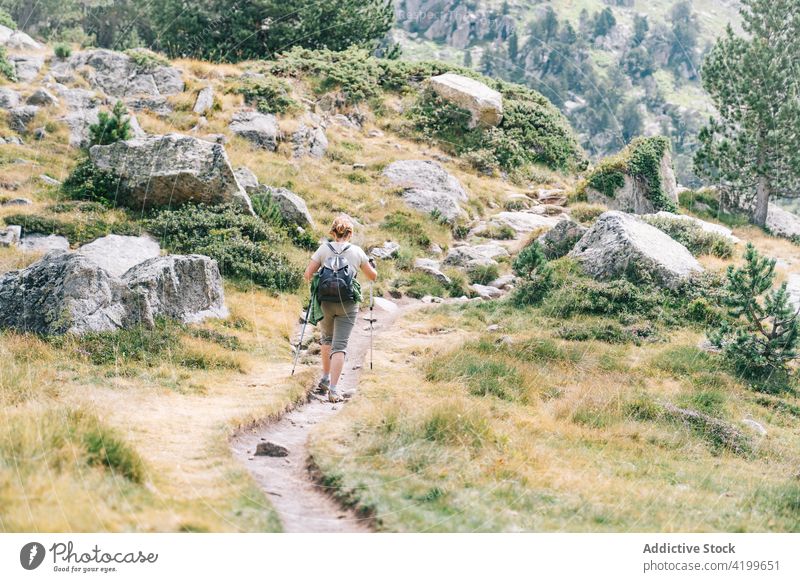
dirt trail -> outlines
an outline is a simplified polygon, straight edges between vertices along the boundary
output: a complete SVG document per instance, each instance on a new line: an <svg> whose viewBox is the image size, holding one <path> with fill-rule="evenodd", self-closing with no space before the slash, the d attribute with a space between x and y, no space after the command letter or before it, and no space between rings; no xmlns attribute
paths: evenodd
<svg viewBox="0 0 800 582"><path fill-rule="evenodd" d="M336 414L346 403L332 404L312 396L307 404L287 413L279 420L236 435L230 442L234 456L244 464L267 494L279 515L285 532L347 532L354 533L371 531L367 520L361 519L353 512L344 508L319 485L314 482L308 470L309 451L307 447L308 435L314 427ZM339 384L345 391L356 390L361 369L370 365L368 359L370 344L368 310L362 310L350 340L343 374ZM405 309L386 300L376 301L374 316L377 320L373 329L376 336L389 328ZM253 456L256 446L262 441L269 441L286 447L290 453L285 457ZM305 333L310 333L310 326Z"/></svg>

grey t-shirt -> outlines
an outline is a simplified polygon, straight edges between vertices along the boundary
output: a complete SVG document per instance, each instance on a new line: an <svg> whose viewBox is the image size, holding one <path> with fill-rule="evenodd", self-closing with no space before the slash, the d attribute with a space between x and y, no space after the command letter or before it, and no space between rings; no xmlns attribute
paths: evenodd
<svg viewBox="0 0 800 582"><path fill-rule="evenodd" d="M345 251L341 252L341 256L345 257L357 273L361 270L362 265L368 262L369 258L361 247L350 243L331 242L330 244L338 251L342 251L343 248L348 247ZM325 260L334 255L333 251L329 248L328 243L323 243L317 250L311 258L320 263L320 265L324 264Z"/></svg>

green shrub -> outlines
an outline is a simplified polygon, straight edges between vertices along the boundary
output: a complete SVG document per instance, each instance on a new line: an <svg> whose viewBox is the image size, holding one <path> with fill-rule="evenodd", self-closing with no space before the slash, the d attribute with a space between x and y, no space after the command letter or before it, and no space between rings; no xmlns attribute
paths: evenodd
<svg viewBox="0 0 800 582"><path fill-rule="evenodd" d="M607 321L603 322L593 322L562 324L556 331L557 337L572 341L586 341L593 340L616 344L634 343L638 345L642 339L650 338L656 334L651 326L632 326L627 328L614 321Z"/></svg>
<svg viewBox="0 0 800 582"><path fill-rule="evenodd" d="M308 250L315 250L318 245L318 240L309 232L295 224L289 224L284 218L281 210L268 191L260 191L251 195L251 200L255 214L265 222L277 228L285 230L292 241L296 246Z"/></svg>
<svg viewBox="0 0 800 582"><path fill-rule="evenodd" d="M10 14L1 8L0 9L0 25L15 30L18 28L16 23Z"/></svg>
<svg viewBox="0 0 800 582"><path fill-rule="evenodd" d="M594 222L596 218L608 210L605 206L597 204L592 204L581 202L570 205L570 216L574 221L585 224Z"/></svg>
<svg viewBox="0 0 800 582"><path fill-rule="evenodd" d="M277 78L271 76L267 77L247 79L233 90L237 93L243 95L246 102L262 113L271 114L280 114L292 111L298 110L300 106L291 96L291 87L287 82Z"/></svg>
<svg viewBox="0 0 800 582"><path fill-rule="evenodd" d="M13 82L17 81L15 70L11 63L9 62L5 48L5 47L0 46L0 74L8 80Z"/></svg>
<svg viewBox="0 0 800 582"><path fill-rule="evenodd" d="M596 281L588 278L578 278L559 286L548 295L543 305L545 312L553 317L568 317L574 315L620 315L627 314L653 317L661 314L664 308L665 297L656 290L636 285L624 279L607 282Z"/></svg>
<svg viewBox="0 0 800 582"><path fill-rule="evenodd" d="M134 223L126 221L108 221L103 213L87 212L71 220L67 220L50 216L37 214L15 214L5 216L3 220L8 224L22 225L23 233L54 234L66 237L72 245L82 245L109 234L130 235L141 235L141 228Z"/></svg>
<svg viewBox="0 0 800 582"><path fill-rule="evenodd" d="M661 230L683 245L694 255L713 255L727 260L733 255L734 245L728 238L718 233L706 231L699 225L692 221L684 219L678 219L661 216L648 216L643 219L649 224Z"/></svg>
<svg viewBox="0 0 800 582"><path fill-rule="evenodd" d="M404 235L410 239L412 243L422 248L428 248L431 244L432 240L423 221L417 215L413 215L405 211L399 211L387 215L381 225L382 228L398 234Z"/></svg>
<svg viewBox="0 0 800 582"><path fill-rule="evenodd" d="M119 179L111 172L98 168L86 158L76 166L61 186L63 194L69 199L99 203L107 207L115 207L119 188Z"/></svg>
<svg viewBox="0 0 800 582"><path fill-rule="evenodd" d="M225 276L254 283L267 288L278 290L296 290L301 282L301 271L284 255L271 248L286 240L285 235L278 229L257 217L246 215L237 205L230 204L212 207L188 205L176 210L164 210L145 222L150 230L160 238L163 246L173 253L198 253L212 257L218 262L220 270Z"/></svg>
<svg viewBox="0 0 800 582"><path fill-rule="evenodd" d="M469 268L467 272L471 283L482 285L486 285L499 277L499 270L497 264L489 264L485 265L475 265Z"/></svg>
<svg viewBox="0 0 800 582"><path fill-rule="evenodd" d="M586 188L590 187L610 198L614 198L618 189L624 185L624 175L629 175L639 183L656 210L664 210L675 212L677 208L674 202L667 197L661 186L661 160L670 147L669 139L662 136L636 138L620 153L601 161L576 191L576 198L581 201L586 201Z"/></svg>
<svg viewBox="0 0 800 582"><path fill-rule="evenodd" d="M169 66L170 64L166 58L146 48L137 47L124 51L136 65L139 72L151 72L161 66Z"/></svg>
<svg viewBox="0 0 800 582"><path fill-rule="evenodd" d="M64 43L57 43L54 47L54 52L55 56L59 59L64 60L70 57L72 53L72 49L68 44Z"/></svg>
<svg viewBox="0 0 800 582"><path fill-rule="evenodd" d="M739 374L746 378L754 380L782 380L788 376L787 364L797 358L800 341L800 323L797 311L792 305L785 281L778 289L773 289L775 260L760 255L752 244L748 243L744 255L745 265L738 268L728 266L725 302L732 318L711 331L709 338L713 344L720 348Z"/></svg>
<svg viewBox="0 0 800 582"><path fill-rule="evenodd" d="M552 285L552 269L548 263L541 245L536 240L523 249L515 259L512 265L513 270L519 279L517 286L511 297L512 302L518 306L534 305L539 303L550 289Z"/></svg>
<svg viewBox="0 0 800 582"><path fill-rule="evenodd" d="M117 101L110 114L106 111L100 112L98 116L98 122L89 126L89 138L90 146L97 145L106 145L129 139L132 135L129 116L127 114L127 110L121 101Z"/></svg>

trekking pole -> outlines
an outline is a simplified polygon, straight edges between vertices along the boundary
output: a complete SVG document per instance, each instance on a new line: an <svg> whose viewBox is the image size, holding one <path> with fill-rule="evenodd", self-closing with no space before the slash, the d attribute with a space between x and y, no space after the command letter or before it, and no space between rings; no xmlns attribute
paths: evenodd
<svg viewBox="0 0 800 582"><path fill-rule="evenodd" d="M312 303L313 298L310 298L308 308L307 308L300 336L298 343L296 347L296 351L292 370L291 374L293 377L295 370L298 360L304 334L308 321L310 315L310 311Z"/></svg>
<svg viewBox="0 0 800 582"><path fill-rule="evenodd" d="M374 369L373 368L373 335L374 311L374 303L373 292L374 284L372 281L370 284L370 370Z"/></svg>

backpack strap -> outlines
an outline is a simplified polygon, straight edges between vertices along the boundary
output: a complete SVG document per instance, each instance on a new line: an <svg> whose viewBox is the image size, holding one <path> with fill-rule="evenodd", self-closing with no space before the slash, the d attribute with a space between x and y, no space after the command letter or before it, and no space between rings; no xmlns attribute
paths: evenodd
<svg viewBox="0 0 800 582"><path fill-rule="evenodd" d="M338 251L333 247L332 242L328 241L326 244L335 255L340 255L345 252L350 248L349 244L347 245L339 251Z"/></svg>

